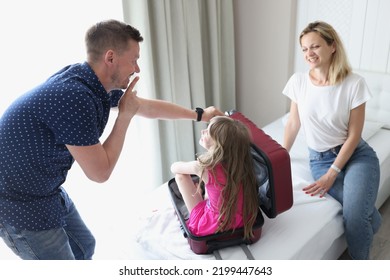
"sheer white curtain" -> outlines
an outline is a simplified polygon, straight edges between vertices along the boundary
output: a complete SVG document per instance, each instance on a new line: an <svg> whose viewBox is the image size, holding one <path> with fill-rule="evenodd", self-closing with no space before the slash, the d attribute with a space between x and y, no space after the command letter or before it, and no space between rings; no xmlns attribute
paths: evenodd
<svg viewBox="0 0 390 280"><path fill-rule="evenodd" d="M234 54L233 7L232 0L152 0L148 1L130 0L123 0L124 14L125 21L139 29L145 40L141 45L141 56L140 61L141 71L138 86L138 95L150 98L157 98L167 100L189 108L202 107L213 105L224 111L235 108L235 71ZM165 181L171 177L169 169L172 162L178 160L192 160L201 149L198 143L200 131L207 124L188 121L154 121L148 133L152 141L144 142L143 149L152 151L153 157L150 167L153 174Z"/></svg>

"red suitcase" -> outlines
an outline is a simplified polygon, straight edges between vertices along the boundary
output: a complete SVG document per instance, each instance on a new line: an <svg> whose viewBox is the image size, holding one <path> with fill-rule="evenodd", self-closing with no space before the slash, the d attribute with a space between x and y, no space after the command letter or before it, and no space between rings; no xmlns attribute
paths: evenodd
<svg viewBox="0 0 390 280"><path fill-rule="evenodd" d="M261 236L261 232L264 221L262 212L270 218L274 218L279 214L291 208L293 201L293 191L292 186L290 158L288 152L256 125L239 112L235 111L231 111L226 114L235 119L242 122L250 129L252 136L252 154L255 165L255 171L258 183L259 209L256 221L253 229L254 237L249 239L243 239L244 228L242 228L205 236L195 236L188 230L186 222L189 214L173 177L168 183L168 189L185 238L186 237L193 252L197 254L204 254L213 253L215 250L236 245L251 244L259 240ZM193 179L196 183L199 179L194 174Z"/></svg>

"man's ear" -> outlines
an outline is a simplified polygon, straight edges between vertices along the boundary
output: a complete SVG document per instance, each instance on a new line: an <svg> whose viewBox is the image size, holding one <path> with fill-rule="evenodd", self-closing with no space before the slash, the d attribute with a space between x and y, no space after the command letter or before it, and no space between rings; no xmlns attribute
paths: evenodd
<svg viewBox="0 0 390 280"><path fill-rule="evenodd" d="M114 51L112 50L108 50L105 55L105 62L108 63L113 63L114 59Z"/></svg>

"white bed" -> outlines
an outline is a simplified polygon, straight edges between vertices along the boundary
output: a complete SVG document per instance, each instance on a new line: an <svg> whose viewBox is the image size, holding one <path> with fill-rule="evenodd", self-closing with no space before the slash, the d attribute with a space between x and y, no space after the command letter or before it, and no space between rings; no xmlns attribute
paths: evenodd
<svg viewBox="0 0 390 280"><path fill-rule="evenodd" d="M301 189L313 180L308 167L307 147L302 134L300 132L290 153L291 159L294 201L292 208L273 219L269 219L264 215L265 220L260 240L254 244L248 246L254 258L259 259L283 260L290 259L337 259L346 248L340 204L327 194L324 198L307 196ZM214 255L196 255L191 251L186 239L183 237L168 194L167 183L155 190L151 204L154 210L146 211L146 215L140 218L141 225L136 237L137 246L143 254L142 258L163 259L215 259ZM367 114L363 137L376 151L380 160L381 170L380 188L376 205L379 208L390 195L390 136L390 108L385 106L390 106L390 75L359 71L365 77L370 88L375 97L367 104ZM286 115L262 128L265 132L281 143ZM218 251L223 259L246 259L247 257L241 247L230 247Z"/></svg>

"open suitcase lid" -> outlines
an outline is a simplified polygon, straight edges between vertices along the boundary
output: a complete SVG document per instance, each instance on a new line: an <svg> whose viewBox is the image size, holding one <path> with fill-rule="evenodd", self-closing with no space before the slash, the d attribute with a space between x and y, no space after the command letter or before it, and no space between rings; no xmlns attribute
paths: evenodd
<svg viewBox="0 0 390 280"><path fill-rule="evenodd" d="M257 177L259 193L258 191L260 207L266 216L270 218L274 218L279 214L291 208L293 204L293 192L291 170L291 163L289 153L277 142L259 128L251 121L238 111L232 110L225 113L232 118L243 122L249 129L252 135L252 156L254 160L255 172ZM265 178L262 170L266 170L267 175Z"/></svg>

